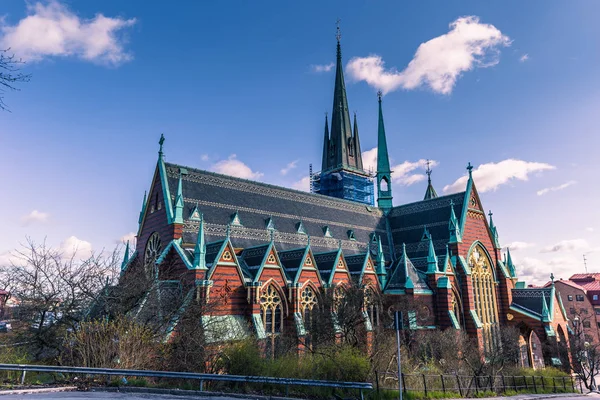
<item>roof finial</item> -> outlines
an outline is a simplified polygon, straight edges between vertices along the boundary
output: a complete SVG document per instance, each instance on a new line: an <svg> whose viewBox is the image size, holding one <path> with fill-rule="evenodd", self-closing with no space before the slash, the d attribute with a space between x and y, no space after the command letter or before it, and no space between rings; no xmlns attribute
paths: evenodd
<svg viewBox="0 0 600 400"><path fill-rule="evenodd" d="M467 168L469 174L469 178L472 178L472 173L473 167L469 161Z"/></svg>
<svg viewBox="0 0 600 400"><path fill-rule="evenodd" d="M231 231L231 225L229 222L226 226L226 238L229 239Z"/></svg>
<svg viewBox="0 0 600 400"><path fill-rule="evenodd" d="M336 38L338 43L340 42L341 38L341 34L340 25L341 19L338 18L336 21Z"/></svg>
<svg viewBox="0 0 600 400"><path fill-rule="evenodd" d="M161 136L159 140L159 146L160 144L158 156L162 158L163 154L163 146L165 139L164 134L161 133Z"/></svg>
<svg viewBox="0 0 600 400"><path fill-rule="evenodd" d="M341 249L342 247L342 239L339 239L338 242L338 249L342 250Z"/></svg>
<svg viewBox="0 0 600 400"><path fill-rule="evenodd" d="M552 286L554 286L554 282L555 278L552 272L550 275L551 283L552 281Z"/></svg>
<svg viewBox="0 0 600 400"><path fill-rule="evenodd" d="M382 99L382 96L383 94L381 90L378 90L377 94L378 98L378 102L381 103Z"/></svg>
<svg viewBox="0 0 600 400"><path fill-rule="evenodd" d="M430 167L431 163L431 162L428 158L426 161L426 173L428 176L428 182L431 183L431 175L432 171Z"/></svg>
<svg viewBox="0 0 600 400"><path fill-rule="evenodd" d="M270 241L273 242L274 242L274 229L271 229L270 232Z"/></svg>
<svg viewBox="0 0 600 400"><path fill-rule="evenodd" d="M307 234L307 246L310 246L311 242L311 236Z"/></svg>

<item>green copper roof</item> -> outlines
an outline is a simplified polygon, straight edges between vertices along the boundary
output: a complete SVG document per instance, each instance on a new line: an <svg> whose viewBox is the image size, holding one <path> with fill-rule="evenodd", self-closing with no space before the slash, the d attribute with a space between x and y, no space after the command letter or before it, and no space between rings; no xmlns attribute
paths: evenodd
<svg viewBox="0 0 600 400"><path fill-rule="evenodd" d="M379 110L378 127L378 142L377 165L377 173L384 173L388 174L391 172L390 167L387 144L383 115L382 110L382 101L381 92L379 92L378 95Z"/></svg>
<svg viewBox="0 0 600 400"><path fill-rule="evenodd" d="M511 277L515 278L516 276L516 270L511 257L509 248L507 248L506 261L506 266L508 267L509 271Z"/></svg>
<svg viewBox="0 0 600 400"><path fill-rule="evenodd" d="M429 245L428 252L427 263L428 265L427 274L433 274L437 272L438 272L438 261L437 257L435 253L433 242L431 235L429 235L428 244Z"/></svg>
<svg viewBox="0 0 600 400"><path fill-rule="evenodd" d="M129 256L130 248L129 241L126 242L126 247L124 253L124 257L121 266L121 270L124 271L129 261Z"/></svg>
<svg viewBox="0 0 600 400"><path fill-rule="evenodd" d="M180 174L177 191L175 206L175 213L174 222L177 223L183 223L183 208L184 204L182 190L182 173L180 173Z"/></svg>
<svg viewBox="0 0 600 400"><path fill-rule="evenodd" d="M194 252L194 256L193 267L197 269L203 269L203 270L207 269L205 256L206 254L206 245L204 235L204 225L203 216L204 215L200 214L200 220L197 240Z"/></svg>
<svg viewBox="0 0 600 400"><path fill-rule="evenodd" d="M330 148L330 138L328 124L328 118L326 113L325 118L325 124L324 133L323 146L322 163L322 167L321 167L323 171L327 169L328 169L328 164Z"/></svg>
<svg viewBox="0 0 600 400"><path fill-rule="evenodd" d="M459 223L454 210L454 204L452 200L451 201L450 205L451 207L451 213L449 222L450 240L451 243L460 242L461 240L461 236Z"/></svg>

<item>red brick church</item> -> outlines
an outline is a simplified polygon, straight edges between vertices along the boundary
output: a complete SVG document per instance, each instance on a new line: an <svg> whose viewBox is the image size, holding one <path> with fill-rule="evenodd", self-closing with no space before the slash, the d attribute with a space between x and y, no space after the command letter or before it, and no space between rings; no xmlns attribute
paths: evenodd
<svg viewBox="0 0 600 400"><path fill-rule="evenodd" d="M155 172L140 214L135 253L126 254L122 269L124 277L134 268L144 268L148 278L155 282L137 310L142 313L151 296L182 313L190 301L211 299L220 305L202 320L219 320L228 333L214 341L233 340L250 335L270 343L285 330L301 337L307 334L305 323L325 293L356 285L366 291L377 292L391 303L407 298L419 300L419 308L411 311L409 329L443 329L464 330L478 339L482 349L496 341L499 327L513 324L521 329L522 364L534 366L560 362L559 354L541 354L541 342L550 342L567 347L568 319L556 287L528 288L518 278L509 252L503 256L498 231L489 212L489 220L468 165L468 183L462 192L438 197L431 181L431 170L423 201L394 206L381 96L378 100L378 157L376 174L369 173L363 169L357 121L350 118L343 73L341 48L338 35L336 72L331 122L326 117L321 171L311 176L311 193L218 174L165 161L162 136ZM366 331L382 329L380 315L391 311L365 303L364 322ZM173 318L169 331L176 331L178 320Z"/></svg>

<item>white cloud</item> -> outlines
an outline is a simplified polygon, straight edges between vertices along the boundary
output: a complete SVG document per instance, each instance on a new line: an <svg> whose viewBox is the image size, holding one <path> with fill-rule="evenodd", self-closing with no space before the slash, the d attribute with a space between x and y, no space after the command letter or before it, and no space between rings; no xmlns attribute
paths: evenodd
<svg viewBox="0 0 600 400"><path fill-rule="evenodd" d="M512 159L508 159L496 163L492 162L490 163L482 164L477 168L472 171L473 178L479 191L484 192L497 189L500 185L505 184L515 179L523 181L527 181L530 174L547 170L552 170L557 168L549 164ZM444 187L443 192L448 193L457 192L465 189L468 178L468 174L458 179L453 183Z"/></svg>
<svg viewBox="0 0 600 400"><path fill-rule="evenodd" d="M292 184L292 188L298 190L306 191L310 191L310 178L309 176L305 176L296 182Z"/></svg>
<svg viewBox="0 0 600 400"><path fill-rule="evenodd" d="M49 214L47 213L36 210L33 210L32 212L22 217L21 220L23 225L28 225L32 223L44 223L48 222L49 216Z"/></svg>
<svg viewBox="0 0 600 400"><path fill-rule="evenodd" d="M596 230L592 227L588 227L584 229L588 232L593 232Z"/></svg>
<svg viewBox="0 0 600 400"><path fill-rule="evenodd" d="M528 59L529 61L529 55L527 54L522 55L519 59L520 62L522 63L527 61Z"/></svg>
<svg viewBox="0 0 600 400"><path fill-rule="evenodd" d="M286 175L289 171L295 168L296 168L297 164L299 160L295 160L285 165L287 166L280 170L280 172L282 175Z"/></svg>
<svg viewBox="0 0 600 400"><path fill-rule="evenodd" d="M122 236L118 241L118 243L122 243L124 244L128 242L131 244L129 245L135 247L136 239L136 234L135 232L131 232L127 234Z"/></svg>
<svg viewBox="0 0 600 400"><path fill-rule="evenodd" d="M119 33L135 24L136 19L111 18L99 13L92 19L82 19L57 0L51 0L46 3L38 2L27 6L27 16L13 26L4 24L0 19L0 48L11 48L20 57L29 61L39 61L46 57L59 56L65 57L70 56L77 57L87 61L92 61L115 66L132 59L132 55L124 50L124 39Z"/></svg>
<svg viewBox="0 0 600 400"><path fill-rule="evenodd" d="M208 161L209 159L209 155L207 154L202 154L201 156L201 160L204 161Z"/></svg>
<svg viewBox="0 0 600 400"><path fill-rule="evenodd" d="M236 154L231 154L228 159L219 161L211 167L212 170L219 173L245 179L253 179L255 180L261 178L264 174L260 172L252 171L252 169L244 163L242 161L238 160Z"/></svg>
<svg viewBox="0 0 600 400"><path fill-rule="evenodd" d="M451 31L421 44L407 67L402 72L394 68L386 70L384 60L379 55L371 55L367 57L355 57L349 61L346 68L350 76L357 81L365 81L370 85L387 93L400 88L410 90L423 86L427 86L436 93L447 94L451 93L456 82L463 72L469 71L477 67L484 68L496 65L499 61L499 47L511 45L510 39L493 25L480 23L477 16L465 16L457 19L449 25Z"/></svg>
<svg viewBox="0 0 600 400"><path fill-rule="evenodd" d="M312 72L320 73L325 72L329 72L334 68L335 64L332 62L328 64L318 65L311 65L310 68Z"/></svg>
<svg viewBox="0 0 600 400"><path fill-rule="evenodd" d="M535 246L535 244L533 243L524 242L520 241L516 241L511 243L506 246L508 248L512 251L517 251L521 250Z"/></svg>
<svg viewBox="0 0 600 400"><path fill-rule="evenodd" d="M423 173L414 173L415 170L421 169L425 171L427 164L427 160L421 159L415 162L405 161L403 163L391 166L392 171L392 180L393 182L401 185L408 186L426 179L426 175ZM362 153L363 168L374 173L377 169L377 147L375 147ZM430 167L436 167L439 163L434 160L430 160Z"/></svg>
<svg viewBox="0 0 600 400"><path fill-rule="evenodd" d="M92 256L93 251L91 243L80 239L74 236L71 236L63 241L60 245L59 248L63 257L65 258L69 258L73 257L81 259L86 259Z"/></svg>
<svg viewBox="0 0 600 400"><path fill-rule="evenodd" d="M564 189L577 183L576 181L572 180L558 186L546 188L539 190L536 192L538 196L541 196L550 192L563 190Z"/></svg>
<svg viewBox="0 0 600 400"><path fill-rule="evenodd" d="M544 253L553 252L561 252L565 251L568 252L572 251L588 249L590 244L584 239L573 239L569 240L563 240L553 245L544 248L540 251Z"/></svg>

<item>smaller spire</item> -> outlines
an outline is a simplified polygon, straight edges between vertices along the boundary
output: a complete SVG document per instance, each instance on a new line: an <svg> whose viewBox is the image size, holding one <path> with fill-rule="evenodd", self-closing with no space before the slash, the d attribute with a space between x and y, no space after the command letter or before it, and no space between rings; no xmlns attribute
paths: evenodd
<svg viewBox="0 0 600 400"><path fill-rule="evenodd" d="M515 278L516 276L516 270L514 265L512 259L510 252L510 250L507 246L506 259L506 264L509 270L511 277Z"/></svg>
<svg viewBox="0 0 600 400"><path fill-rule="evenodd" d="M490 210L488 214L489 218L489 228L492 238L494 246L497 250L501 248L499 242L498 232L496 226L494 225L492 217L493 215L492 211Z"/></svg>
<svg viewBox="0 0 600 400"><path fill-rule="evenodd" d="M147 192L145 191L141 210L140 213L138 222L139 226L141 224L145 213L147 200Z"/></svg>
<svg viewBox="0 0 600 400"><path fill-rule="evenodd" d="M460 242L461 240L460 228L459 223L454 210L454 202L451 198L450 205L451 211L449 223L450 239L451 242Z"/></svg>
<svg viewBox="0 0 600 400"><path fill-rule="evenodd" d="M165 139L164 134L161 133L161 136L158 143L159 143L159 150L158 154L160 159L162 159L163 155L163 146Z"/></svg>
<svg viewBox="0 0 600 400"><path fill-rule="evenodd" d="M550 315L547 302L543 291L542 293L542 321L545 322L550 322Z"/></svg>
<svg viewBox="0 0 600 400"><path fill-rule="evenodd" d="M433 243L432 237L433 236L429 235L428 244L428 250L427 263L428 265L427 274L433 274L438 272L438 260L435 251Z"/></svg>
<svg viewBox="0 0 600 400"><path fill-rule="evenodd" d="M180 171L177 192L175 206L175 218L174 222L177 223L183 223L183 211L184 205L182 189L182 174Z"/></svg>
<svg viewBox="0 0 600 400"><path fill-rule="evenodd" d="M378 247L377 248L377 260L376 264L377 268L377 274L382 288L386 288L385 287L387 280L387 272L385 266L385 257L382 246L381 238L382 237L378 236L377 243Z"/></svg>
<svg viewBox="0 0 600 400"><path fill-rule="evenodd" d="M129 256L130 250L129 239L126 243L126 247L124 253L124 257L121 266L121 271L124 271L129 261Z"/></svg>
<svg viewBox="0 0 600 400"><path fill-rule="evenodd" d="M206 262L205 258L206 252L206 247L204 235L204 225L203 214L200 214L199 220L200 218L197 240L194 252L194 260L193 264L194 268L199 269L206 269Z"/></svg>

